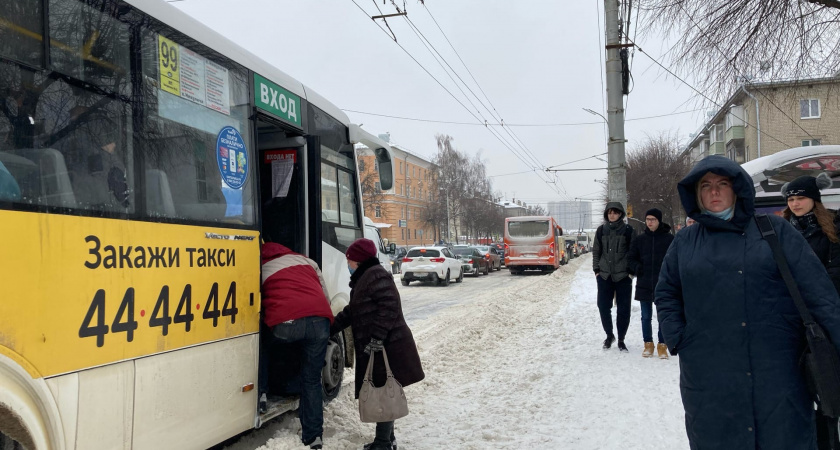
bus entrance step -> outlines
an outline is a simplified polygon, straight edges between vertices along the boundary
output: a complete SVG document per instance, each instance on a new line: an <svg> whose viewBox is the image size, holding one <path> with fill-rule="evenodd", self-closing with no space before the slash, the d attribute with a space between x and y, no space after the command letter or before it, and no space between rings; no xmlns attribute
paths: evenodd
<svg viewBox="0 0 840 450"><path fill-rule="evenodd" d="M266 413L260 414L258 427L280 415L290 411L296 410L299 406L299 397L269 397L267 407Z"/></svg>

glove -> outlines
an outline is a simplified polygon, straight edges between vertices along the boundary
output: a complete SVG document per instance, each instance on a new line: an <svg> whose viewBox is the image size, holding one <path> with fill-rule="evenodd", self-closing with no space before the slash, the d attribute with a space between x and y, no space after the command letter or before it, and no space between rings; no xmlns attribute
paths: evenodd
<svg viewBox="0 0 840 450"><path fill-rule="evenodd" d="M384 347L382 340L376 339L371 339L371 341L365 346L364 351L366 354L371 355L372 353L382 351Z"/></svg>

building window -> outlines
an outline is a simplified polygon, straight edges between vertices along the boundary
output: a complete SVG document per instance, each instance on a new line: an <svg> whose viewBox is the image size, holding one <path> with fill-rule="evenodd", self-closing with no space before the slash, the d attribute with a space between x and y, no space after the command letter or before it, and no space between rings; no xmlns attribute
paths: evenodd
<svg viewBox="0 0 840 450"><path fill-rule="evenodd" d="M377 181L377 182L374 183L374 188L376 193L382 192L381 191L381 183Z"/></svg>
<svg viewBox="0 0 840 450"><path fill-rule="evenodd" d="M403 206L401 209L401 219L405 219L405 209Z"/></svg>
<svg viewBox="0 0 840 450"><path fill-rule="evenodd" d="M802 139L801 144L803 147L808 146L814 146L821 145L821 140L819 139L811 139L809 140L803 140Z"/></svg>
<svg viewBox="0 0 840 450"><path fill-rule="evenodd" d="M417 239L417 229L415 229L414 232L414 239Z"/></svg>
<svg viewBox="0 0 840 450"><path fill-rule="evenodd" d="M375 160L373 164L374 172L379 172L379 168L377 163L376 162Z"/></svg>
<svg viewBox="0 0 840 450"><path fill-rule="evenodd" d="M805 119L820 118L820 104L819 99L804 99L800 101L800 118Z"/></svg>
<svg viewBox="0 0 840 450"><path fill-rule="evenodd" d="M404 240L405 238L405 229L401 229L401 239Z"/></svg>
<svg viewBox="0 0 840 450"><path fill-rule="evenodd" d="M380 206L376 206L375 209L375 217L377 218L381 218L381 208Z"/></svg>
<svg viewBox="0 0 840 450"><path fill-rule="evenodd" d="M399 165L400 170L400 174L404 173L403 172L403 162L400 162Z"/></svg>
<svg viewBox="0 0 840 450"><path fill-rule="evenodd" d="M412 166L412 177L416 176L415 175L415 168L416 167Z"/></svg>

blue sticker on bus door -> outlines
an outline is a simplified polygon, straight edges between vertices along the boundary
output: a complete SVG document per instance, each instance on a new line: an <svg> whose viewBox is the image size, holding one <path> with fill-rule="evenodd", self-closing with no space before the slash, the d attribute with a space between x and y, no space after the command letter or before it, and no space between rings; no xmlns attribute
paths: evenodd
<svg viewBox="0 0 840 450"><path fill-rule="evenodd" d="M236 128L229 126L225 126L219 133L217 139L217 161L222 179L226 185L233 189L240 189L244 184L246 180L248 171L248 161L247 152L244 140Z"/></svg>

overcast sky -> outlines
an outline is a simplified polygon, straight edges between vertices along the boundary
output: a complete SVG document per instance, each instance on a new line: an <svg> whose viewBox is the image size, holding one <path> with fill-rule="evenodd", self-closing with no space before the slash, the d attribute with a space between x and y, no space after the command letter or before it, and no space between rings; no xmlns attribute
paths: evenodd
<svg viewBox="0 0 840 450"><path fill-rule="evenodd" d="M605 114L603 85L603 0L550 1L426 0L426 7L415 0L405 2L410 20L489 108L489 104L445 39L450 41L506 124L536 125L590 122L594 125L509 127L544 168L607 152L605 132L601 119L582 110L587 107ZM397 12L389 0L355 0L284 1L268 0L186 0L172 3L326 97L341 109L401 117L475 124L479 122L367 16ZM539 164L522 162L484 126L402 120L346 111L351 120L373 134L390 133L391 142L430 158L436 151L435 134L449 134L459 150L484 157L496 192L531 203L599 197L601 186L594 180L606 178L606 171L559 172L558 193L533 172L514 175ZM672 130L684 139L702 125L704 111L681 113L698 107L691 90L653 64L647 57L636 51L632 68L635 87L627 99L626 147L629 152L647 135ZM405 18L395 17L387 20L400 45L476 115L475 109L432 56ZM640 36L636 43L667 66L667 42L654 36ZM589 159L563 168L606 168L605 162ZM501 131L510 146L524 153L507 132ZM485 118L492 123L492 116L470 96ZM642 120L633 119L660 115L665 117Z"/></svg>

